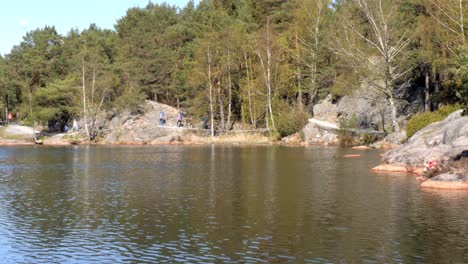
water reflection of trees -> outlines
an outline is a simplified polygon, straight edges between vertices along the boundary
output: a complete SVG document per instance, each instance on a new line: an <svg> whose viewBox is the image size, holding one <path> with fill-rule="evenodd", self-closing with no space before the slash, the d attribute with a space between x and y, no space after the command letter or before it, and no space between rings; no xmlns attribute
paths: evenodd
<svg viewBox="0 0 468 264"><path fill-rule="evenodd" d="M341 159L344 149L319 147L307 148L233 146L183 147L110 147L81 146L72 148L32 149L16 154L15 161L23 167L10 178L12 191L2 194L2 198L9 199L7 214L16 229L27 234L15 241L31 243L38 247L51 249L52 255L64 248L77 250L73 254L92 255L93 251L104 251L102 258L136 260L144 256L159 260L169 257L215 258L204 260L213 262L218 257L244 262L252 257L274 262L303 262L321 257L323 261L338 262L345 260L358 262L362 260L388 262L400 259L409 262L418 261L412 257L416 252L424 259L447 259L447 251L455 259L463 262L463 254L467 249L463 234L467 233L467 225L460 219L468 219L468 215L459 215L467 201L464 195L453 196L436 193L421 192L419 188L412 187L412 178L399 178L370 174L367 158L372 159L372 153L360 160Z"/></svg>

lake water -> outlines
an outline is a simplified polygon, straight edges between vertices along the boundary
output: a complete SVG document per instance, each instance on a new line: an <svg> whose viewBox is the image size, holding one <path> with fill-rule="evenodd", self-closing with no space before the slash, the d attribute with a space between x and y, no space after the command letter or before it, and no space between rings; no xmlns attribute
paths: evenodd
<svg viewBox="0 0 468 264"><path fill-rule="evenodd" d="M368 170L379 163L378 151L356 151L335 147L227 146L95 146L49 147L0 147L0 263L468 263L468 192L421 190L413 175L375 174ZM345 159L341 156L352 153L363 153L361 158Z"/></svg>

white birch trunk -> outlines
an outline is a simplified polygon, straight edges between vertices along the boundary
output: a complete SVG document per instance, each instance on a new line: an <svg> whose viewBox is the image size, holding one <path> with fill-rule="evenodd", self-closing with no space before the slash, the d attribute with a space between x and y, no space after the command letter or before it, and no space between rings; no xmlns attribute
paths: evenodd
<svg viewBox="0 0 468 264"><path fill-rule="evenodd" d="M84 57L82 60L82 94L83 110L83 114L85 130L87 135L88 140L91 140L90 133L88 126L88 119L86 95L85 73L85 68Z"/></svg>
<svg viewBox="0 0 468 264"><path fill-rule="evenodd" d="M212 57L211 56L211 51L209 46L207 51L208 69L208 77L209 95L210 113L211 127L210 125L211 131L211 137L214 137L214 115L213 110L214 112L213 105L213 89L211 71L211 61Z"/></svg>
<svg viewBox="0 0 468 264"><path fill-rule="evenodd" d="M225 127L225 131L226 130L230 129L231 124L232 106L232 86L231 73L230 56L230 52L229 48L227 52L228 58L228 81L228 109L227 126Z"/></svg>

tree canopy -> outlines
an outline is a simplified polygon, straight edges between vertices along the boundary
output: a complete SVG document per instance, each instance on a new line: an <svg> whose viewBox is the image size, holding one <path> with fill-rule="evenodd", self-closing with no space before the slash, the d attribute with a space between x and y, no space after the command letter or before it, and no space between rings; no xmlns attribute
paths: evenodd
<svg viewBox="0 0 468 264"><path fill-rule="evenodd" d="M130 8L124 16L116 22L115 30L102 29L93 23L84 31L72 30L62 37L53 26L31 30L4 58L0 58L0 94L3 119L10 111L20 111L23 119L44 122L57 119L67 123L72 117L86 118L92 123L100 111L107 110L137 112L144 99L150 99L184 109L200 119L209 115L217 127L230 130L235 122L251 128L265 127L273 131L277 130L275 119L289 120L280 116L294 112L314 115L312 109L318 100L331 93L336 99L357 88L359 82L366 81L392 105L397 87L403 83L425 86L426 110L433 110L443 104L459 102L466 106L468 102L466 25L467 2L462 0L356 0L342 1L320 0L203 0L196 6L192 0L183 9L167 4L150 3L144 8ZM395 118L394 127L399 129Z"/></svg>

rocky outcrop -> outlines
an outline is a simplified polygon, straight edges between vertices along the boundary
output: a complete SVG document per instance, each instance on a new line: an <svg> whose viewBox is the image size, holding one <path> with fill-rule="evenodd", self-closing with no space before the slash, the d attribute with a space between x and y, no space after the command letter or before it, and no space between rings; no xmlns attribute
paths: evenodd
<svg viewBox="0 0 468 264"><path fill-rule="evenodd" d="M178 110L170 106L148 100L145 102L144 113L139 115L133 115L129 113L124 113L114 117L110 122L108 132L104 139L104 143L139 144L160 144L169 143L177 141L181 141L181 137L190 131L187 129L176 127ZM165 112L166 122L164 126L159 126L159 114L161 110Z"/></svg>
<svg viewBox="0 0 468 264"><path fill-rule="evenodd" d="M333 102L331 94L329 94L326 98L319 103L315 105L314 104L313 111L314 117L318 120L326 121L332 123L338 123L338 113L337 104Z"/></svg>
<svg viewBox="0 0 468 264"><path fill-rule="evenodd" d="M385 98L367 85L363 83L360 88L355 91L351 94L340 99L337 105L337 113L339 117L349 119L354 117L360 129L385 130L387 131L391 129L391 107ZM422 93L419 89L410 89L409 85L405 84L400 86L396 93L397 118L401 125L405 124L408 118L419 110L422 101L421 97Z"/></svg>
<svg viewBox="0 0 468 264"><path fill-rule="evenodd" d="M414 166L422 165L424 161L432 156L440 162L448 161L453 159L464 150L468 149L468 117L461 116L462 109L450 115L442 121L431 124L414 134L405 144L386 152L383 159L384 163Z"/></svg>
<svg viewBox="0 0 468 264"><path fill-rule="evenodd" d="M313 118L310 118L308 124L303 128L302 132L304 135L304 139L306 143L313 144L338 144L338 131L339 129L337 124L332 122L324 121Z"/></svg>
<svg viewBox="0 0 468 264"><path fill-rule="evenodd" d="M370 146L374 148L385 149L391 149L395 148L399 146L405 141L406 141L406 132L402 132L400 133L391 133L386 136L383 139L376 142L370 145Z"/></svg>

